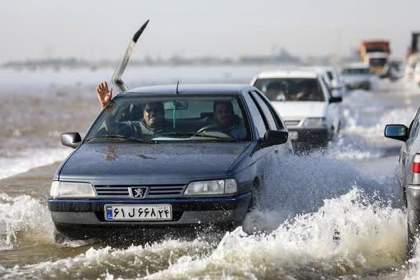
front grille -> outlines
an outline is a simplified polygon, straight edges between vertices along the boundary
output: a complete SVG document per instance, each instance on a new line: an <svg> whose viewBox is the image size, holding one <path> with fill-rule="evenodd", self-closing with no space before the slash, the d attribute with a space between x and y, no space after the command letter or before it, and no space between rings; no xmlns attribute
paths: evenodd
<svg viewBox="0 0 420 280"><path fill-rule="evenodd" d="M128 197L129 195L128 186L95 186L97 196L112 197Z"/></svg>
<svg viewBox="0 0 420 280"><path fill-rule="evenodd" d="M182 196L184 191L185 185L150 185L145 187L149 188L145 198L156 198L175 197ZM108 198L115 197L126 198L130 198L129 189L131 187L139 187L139 185L129 185L131 186L123 185L95 185L95 189L96 191L97 197Z"/></svg>
<svg viewBox="0 0 420 280"><path fill-rule="evenodd" d="M300 120L286 120L285 123L286 127L298 126L300 124Z"/></svg>

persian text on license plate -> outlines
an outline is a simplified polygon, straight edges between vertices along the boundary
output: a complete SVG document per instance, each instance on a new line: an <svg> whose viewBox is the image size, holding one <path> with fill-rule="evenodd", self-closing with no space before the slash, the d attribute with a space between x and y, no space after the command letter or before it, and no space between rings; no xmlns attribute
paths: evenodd
<svg viewBox="0 0 420 280"><path fill-rule="evenodd" d="M172 206L168 204L151 204L147 205L105 205L105 220L110 221L159 221L172 220Z"/></svg>

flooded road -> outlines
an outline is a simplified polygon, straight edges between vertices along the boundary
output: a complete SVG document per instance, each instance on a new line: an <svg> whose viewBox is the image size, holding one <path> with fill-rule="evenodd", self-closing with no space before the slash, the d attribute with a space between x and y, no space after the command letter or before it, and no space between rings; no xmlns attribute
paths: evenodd
<svg viewBox="0 0 420 280"><path fill-rule="evenodd" d="M408 263L406 259L406 216L401 207L401 200L396 174L399 143L383 138L383 126L388 123L404 123L408 125L420 104L420 90L405 87L403 83L380 82L372 92L356 91L344 97L342 113L345 122L340 137L331 143L327 151L281 159L274 158L270 170L266 170L268 185L263 190L260 207L249 213L243 226L226 233L201 232L195 239L169 235L162 240L149 243L139 240L108 244L94 240L82 241L69 241L59 244L54 242L54 228L46 204L51 177L57 166L56 161L64 159L69 150L58 145L58 134L64 131L85 131L98 111L94 93L94 84L102 73L97 73L91 76L91 83L81 85L75 80L73 84L42 85L37 88L32 84L26 85L26 93L14 93L13 98L5 93L16 91L10 84L1 96L2 105L0 112L2 119L8 119L0 137L0 277L7 279L72 279L93 278L114 279L118 278L177 279L419 279L420 271L415 264L420 261L420 252ZM259 69L251 68L238 71L213 69L215 74L207 75L208 81L248 82ZM186 81L203 82L189 73L184 73ZM169 74L165 81L173 82Z"/></svg>

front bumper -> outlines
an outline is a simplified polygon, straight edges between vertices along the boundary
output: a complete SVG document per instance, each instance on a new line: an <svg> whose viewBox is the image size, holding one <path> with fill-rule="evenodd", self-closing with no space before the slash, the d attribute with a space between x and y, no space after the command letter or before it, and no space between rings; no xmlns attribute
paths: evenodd
<svg viewBox="0 0 420 280"><path fill-rule="evenodd" d="M361 81L359 82L349 82L346 86L347 89L350 90L360 89L369 90L371 89L371 85L372 86L370 81Z"/></svg>
<svg viewBox="0 0 420 280"><path fill-rule="evenodd" d="M291 139L293 144L297 149L304 148L318 148L327 146L330 136L329 130L326 128L288 128L289 135L297 134L298 135Z"/></svg>
<svg viewBox="0 0 420 280"><path fill-rule="evenodd" d="M248 210L248 207L251 200L251 193L250 192L228 197L194 198L164 199L146 199L142 200L124 199L48 199L48 205L53 221L59 228L68 227L82 227L86 228L90 226L108 228L137 226L147 228L147 227L190 226L210 224L220 225L227 224L241 224ZM104 204L108 205L113 204L137 205L146 204L172 204L173 219L170 221L105 221Z"/></svg>

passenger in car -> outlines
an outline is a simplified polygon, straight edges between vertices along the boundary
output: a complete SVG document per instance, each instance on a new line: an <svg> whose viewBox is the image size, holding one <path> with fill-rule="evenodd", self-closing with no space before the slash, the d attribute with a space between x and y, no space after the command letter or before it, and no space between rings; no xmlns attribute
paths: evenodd
<svg viewBox="0 0 420 280"><path fill-rule="evenodd" d="M198 131L219 131L225 133L229 135L233 138L237 140L243 139L247 136L247 132L242 120L234 114L233 106L230 101L215 101L213 108L214 114L214 118L210 124L202 128Z"/></svg>
<svg viewBox="0 0 420 280"><path fill-rule="evenodd" d="M117 134L121 134L125 136L147 136L151 137L165 131L170 128L169 124L164 118L164 105L160 102L152 102L145 104L142 114L138 121L132 121L124 122L124 124L119 123L115 123L113 119L109 119L107 123L107 130ZM112 98L112 90L109 89L107 82L102 82L98 84L96 89L99 102L103 108L108 105Z"/></svg>
<svg viewBox="0 0 420 280"><path fill-rule="evenodd" d="M126 122L126 125L121 127L110 123L108 126L108 130L115 130L114 133L133 136L140 135L153 136L171 129L170 124L164 119L164 107L161 102L145 103L142 119L138 121L132 121ZM245 139L247 136L247 132L242 119L234 114L233 106L230 101L215 101L213 108L213 118L210 122L210 124L198 130L198 132L209 131L220 131L228 135L237 140ZM96 88L98 100L103 108L108 105L112 98L112 91L108 86L107 82L104 81L98 84Z"/></svg>

